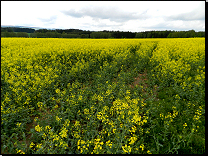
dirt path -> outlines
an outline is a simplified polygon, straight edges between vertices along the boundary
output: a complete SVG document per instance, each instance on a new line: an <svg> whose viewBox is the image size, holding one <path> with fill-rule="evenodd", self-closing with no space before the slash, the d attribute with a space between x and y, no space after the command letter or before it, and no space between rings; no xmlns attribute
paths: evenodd
<svg viewBox="0 0 208 156"><path fill-rule="evenodd" d="M147 89L149 86L147 83L148 80L147 75L147 71L143 71L145 72L141 74L138 75L140 76L133 78L135 79L134 82L129 86L133 89L137 84L137 86L141 86L139 85L143 86L142 92L144 92L142 93L148 97L151 97L152 98L156 101L160 100L157 98L158 96L157 92L158 88L159 87L155 85L152 91L153 95L151 95L148 91L147 93ZM143 99L145 100L148 98Z"/></svg>

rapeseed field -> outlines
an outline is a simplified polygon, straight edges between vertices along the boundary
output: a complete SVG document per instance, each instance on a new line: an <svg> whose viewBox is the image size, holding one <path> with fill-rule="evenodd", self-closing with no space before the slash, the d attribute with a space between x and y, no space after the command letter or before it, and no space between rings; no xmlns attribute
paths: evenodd
<svg viewBox="0 0 208 156"><path fill-rule="evenodd" d="M200 154L205 153L205 38L151 39L92 39L14 38L1 38L1 153L20 154L142 154Z"/></svg>

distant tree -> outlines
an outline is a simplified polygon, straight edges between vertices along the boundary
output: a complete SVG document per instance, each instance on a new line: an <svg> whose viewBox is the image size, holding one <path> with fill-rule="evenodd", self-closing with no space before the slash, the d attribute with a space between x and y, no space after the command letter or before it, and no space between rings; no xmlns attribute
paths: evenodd
<svg viewBox="0 0 208 156"><path fill-rule="evenodd" d="M17 32L16 35L16 37L24 37L28 38L29 37L27 33L25 32Z"/></svg>
<svg viewBox="0 0 208 156"><path fill-rule="evenodd" d="M49 30L45 29L38 29L40 30L36 30L35 32L41 33L45 33Z"/></svg>
<svg viewBox="0 0 208 156"><path fill-rule="evenodd" d="M137 32L135 38L144 38L143 33L141 32L138 33Z"/></svg>
<svg viewBox="0 0 208 156"><path fill-rule="evenodd" d="M92 37L90 38L101 38L100 32L92 32L90 36Z"/></svg>
<svg viewBox="0 0 208 156"><path fill-rule="evenodd" d="M17 36L15 32L4 32L4 37L17 37Z"/></svg>
<svg viewBox="0 0 208 156"><path fill-rule="evenodd" d="M199 31L200 32L195 32L195 36L198 37L205 37L205 32Z"/></svg>
<svg viewBox="0 0 208 156"><path fill-rule="evenodd" d="M5 32L1 32L1 37L6 37L5 34Z"/></svg>
<svg viewBox="0 0 208 156"><path fill-rule="evenodd" d="M148 32L147 34L147 38L151 38L152 37L151 32Z"/></svg>
<svg viewBox="0 0 208 156"><path fill-rule="evenodd" d="M46 33L44 33L36 32L37 38L46 38Z"/></svg>
<svg viewBox="0 0 208 156"><path fill-rule="evenodd" d="M194 30L190 30L188 31L189 37L195 37L195 31Z"/></svg>
<svg viewBox="0 0 208 156"><path fill-rule="evenodd" d="M1 26L1 32L6 32L7 31L6 28L2 28Z"/></svg>
<svg viewBox="0 0 208 156"><path fill-rule="evenodd" d="M61 37L61 33L55 32L54 35L55 38L60 38Z"/></svg>
<svg viewBox="0 0 208 156"><path fill-rule="evenodd" d="M10 27L6 30L9 32L15 32L12 30L14 29Z"/></svg>
<svg viewBox="0 0 208 156"><path fill-rule="evenodd" d="M32 38L37 38L37 33L31 33L30 36Z"/></svg>
<svg viewBox="0 0 208 156"><path fill-rule="evenodd" d="M172 38L172 33L168 33L170 34L166 37L168 38Z"/></svg>
<svg viewBox="0 0 208 156"><path fill-rule="evenodd" d="M89 35L87 34L81 34L81 36L79 37L84 38L89 38Z"/></svg>

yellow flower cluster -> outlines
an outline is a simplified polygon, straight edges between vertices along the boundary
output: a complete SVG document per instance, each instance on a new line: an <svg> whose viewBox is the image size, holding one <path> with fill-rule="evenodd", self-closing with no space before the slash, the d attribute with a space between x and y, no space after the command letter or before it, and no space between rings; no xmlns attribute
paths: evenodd
<svg viewBox="0 0 208 156"><path fill-rule="evenodd" d="M196 110L198 111L196 111L193 119L196 121L198 121L200 118L202 114L202 107L200 105L199 109Z"/></svg>
<svg viewBox="0 0 208 156"><path fill-rule="evenodd" d="M106 146L110 146L108 147L112 148L112 143L109 139L106 143Z"/></svg>
<svg viewBox="0 0 208 156"><path fill-rule="evenodd" d="M56 117L56 121L60 122L59 121L63 118L59 118L57 115Z"/></svg>
<svg viewBox="0 0 208 156"><path fill-rule="evenodd" d="M170 79L174 81L179 84L184 82L185 76L186 73L190 72L191 68L193 68L201 59L205 59L205 48L204 50L205 43L203 38L195 39L191 38L186 40L182 39L162 40L158 43L157 48L154 52L153 50L153 55L150 61L155 66L154 70L157 71L157 75L155 75L155 79L156 78L162 82L165 82L165 79ZM204 77L203 71L201 71L202 75L203 76L197 75L194 80L199 80ZM187 79L190 81L191 77ZM197 84L197 81L194 82Z"/></svg>
<svg viewBox="0 0 208 156"><path fill-rule="evenodd" d="M80 153L84 153L86 150L86 153L89 149L89 147L91 143L91 141L86 141L86 142L83 140L78 140L77 145L77 149L80 150Z"/></svg>
<svg viewBox="0 0 208 156"><path fill-rule="evenodd" d="M35 130L39 132L42 131L42 126L41 128L38 124L36 127L35 125Z"/></svg>
<svg viewBox="0 0 208 156"><path fill-rule="evenodd" d="M19 127L21 126L21 123L19 123L15 124Z"/></svg>
<svg viewBox="0 0 208 156"><path fill-rule="evenodd" d="M126 153L130 153L131 151L131 146L127 146L126 143L124 147L123 145L122 147L124 154Z"/></svg>
<svg viewBox="0 0 208 156"><path fill-rule="evenodd" d="M21 150L17 150L17 154L24 154L26 153Z"/></svg>
<svg viewBox="0 0 208 156"><path fill-rule="evenodd" d="M100 150L101 151L103 149L102 145L104 144L99 137L98 139L94 139L94 145L95 145L92 153L90 154L98 154Z"/></svg>
<svg viewBox="0 0 208 156"><path fill-rule="evenodd" d="M130 141L129 144L134 144L137 139L137 137L132 137L128 140Z"/></svg>
<svg viewBox="0 0 208 156"><path fill-rule="evenodd" d="M68 130L65 128L63 128L59 134L63 139L64 137L67 138L67 134Z"/></svg>

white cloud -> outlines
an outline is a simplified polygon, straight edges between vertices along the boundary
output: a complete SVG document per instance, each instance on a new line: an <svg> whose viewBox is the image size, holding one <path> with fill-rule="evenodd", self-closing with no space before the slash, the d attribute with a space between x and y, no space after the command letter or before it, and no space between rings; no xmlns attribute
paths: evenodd
<svg viewBox="0 0 208 156"><path fill-rule="evenodd" d="M109 19L110 21L121 22L128 22L129 20L142 19L147 18L146 14L144 13L142 13L140 14L135 11L136 12L127 12L123 11L120 9L114 6L105 7L99 6L97 7L86 7L79 10L75 10L74 8L64 11L62 11L64 14L72 17L79 18L88 16L89 17L93 18L94 20L105 19Z"/></svg>
<svg viewBox="0 0 208 156"><path fill-rule="evenodd" d="M101 31L104 30L111 30L130 31L134 32L150 30L188 30L193 29L197 31L205 31L205 2L201 1L164 1L95 1L91 2L87 1L1 1L1 25L13 25L32 26L48 28L67 29L73 28L77 29Z"/></svg>

